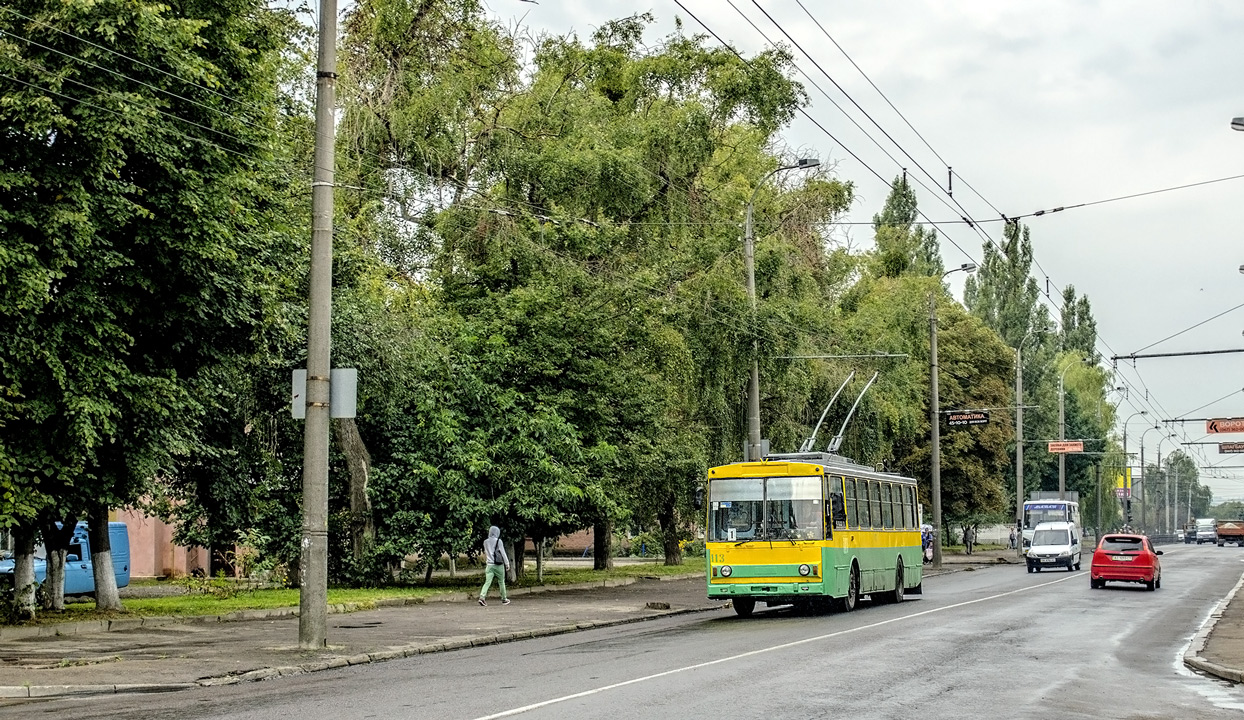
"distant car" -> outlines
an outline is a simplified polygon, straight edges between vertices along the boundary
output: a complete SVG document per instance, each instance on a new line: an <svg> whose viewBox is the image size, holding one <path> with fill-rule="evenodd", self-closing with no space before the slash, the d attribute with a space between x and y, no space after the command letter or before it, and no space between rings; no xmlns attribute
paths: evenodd
<svg viewBox="0 0 1244 720"><path fill-rule="evenodd" d="M1078 527L1072 522L1047 522L1036 525L1031 543L1026 552L1026 562L1029 573L1038 572L1045 568L1064 567L1069 571L1081 569L1081 541Z"/></svg>
<svg viewBox="0 0 1244 720"><path fill-rule="evenodd" d="M1104 588L1107 581L1144 583L1150 592L1161 587L1161 565L1158 558L1163 552L1154 550L1147 536L1135 534L1108 534L1103 536L1093 554L1090 573L1090 586L1095 589Z"/></svg>

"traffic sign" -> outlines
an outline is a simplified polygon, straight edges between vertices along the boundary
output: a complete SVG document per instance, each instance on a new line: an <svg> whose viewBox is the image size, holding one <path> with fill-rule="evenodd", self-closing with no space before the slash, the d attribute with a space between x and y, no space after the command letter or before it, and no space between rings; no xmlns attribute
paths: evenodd
<svg viewBox="0 0 1244 720"><path fill-rule="evenodd" d="M1118 498L1124 498L1129 496L1129 488L1117 487L1115 489L1115 493Z"/></svg>
<svg viewBox="0 0 1244 720"><path fill-rule="evenodd" d="M1083 452L1083 441L1050 441L1048 444L1048 452L1053 453L1078 453Z"/></svg>
<svg viewBox="0 0 1244 720"><path fill-rule="evenodd" d="M989 413L985 411L961 411L947 414L947 425L952 427L978 425L988 424L989 420Z"/></svg>
<svg viewBox="0 0 1244 720"><path fill-rule="evenodd" d="M1219 453L1226 454L1244 453L1244 442L1224 442L1219 444Z"/></svg>
<svg viewBox="0 0 1244 720"><path fill-rule="evenodd" d="M1216 433L1239 433L1244 432L1244 418L1220 418L1206 420L1206 432L1211 434Z"/></svg>

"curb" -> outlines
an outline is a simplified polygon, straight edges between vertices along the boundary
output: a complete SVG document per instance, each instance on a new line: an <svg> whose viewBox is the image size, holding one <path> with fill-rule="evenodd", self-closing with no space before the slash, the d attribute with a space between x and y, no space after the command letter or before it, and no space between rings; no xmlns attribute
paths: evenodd
<svg viewBox="0 0 1244 720"><path fill-rule="evenodd" d="M1244 683L1244 672L1238 669L1230 668L1209 661L1199 655L1204 648L1209 636L1222 616L1222 612L1244 585L1244 574L1235 586L1218 604L1191 640L1187 649L1183 655L1183 663L1188 667L1234 683Z"/></svg>
<svg viewBox="0 0 1244 720"><path fill-rule="evenodd" d="M171 625L282 619L299 616L298 607L285 607L259 610L243 610L217 615L195 616L148 616L107 620L94 620L45 625L0 627L0 641L18 640L130 630ZM367 610L442 602L472 602L476 596L474 592L462 594L446 593L425 597L385 598L372 603L336 603L328 605L328 614L341 614ZM510 589L509 595L524 595L550 592L592 589L602 587L619 587L633 584L642 579L653 579L667 581L703 578L703 572L664 576L649 576L609 579L599 581ZM0 698L9 697L3 694L6 688L0 687Z"/></svg>
<svg viewBox="0 0 1244 720"><path fill-rule="evenodd" d="M725 609L729 604L716 604L689 608L657 612L647 616L606 621L582 622L535 630L521 630L490 635L452 639L437 643L417 645L349 656L343 656L301 665L261 668L240 674L206 678L190 683L90 685L0 686L0 699L17 699L131 693L158 693L259 681L275 677L305 674L343 667L373 663L433 653L571 633L581 631L643 622L674 616ZM623 583L616 582L612 586L633 584L635 578ZM597 587L598 583L580 584ZM570 586L559 586L566 590ZM690 578L700 576L694 573Z"/></svg>

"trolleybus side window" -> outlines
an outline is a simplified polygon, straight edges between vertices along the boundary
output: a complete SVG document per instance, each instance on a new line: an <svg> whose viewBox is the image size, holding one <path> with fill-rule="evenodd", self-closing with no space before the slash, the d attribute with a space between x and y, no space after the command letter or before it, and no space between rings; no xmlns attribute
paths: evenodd
<svg viewBox="0 0 1244 720"><path fill-rule="evenodd" d="M881 507L881 483L876 481L869 481L869 492L870 500L872 525L874 529L879 529L883 527Z"/></svg>
<svg viewBox="0 0 1244 720"><path fill-rule="evenodd" d="M915 517L914 488L909 486L904 488L906 519L906 524L907 528L912 529L918 528Z"/></svg>
<svg viewBox="0 0 1244 720"><path fill-rule="evenodd" d="M882 497L882 502L883 524L885 528L890 529L894 528L894 518L891 491L891 485L888 483L881 483Z"/></svg>
<svg viewBox="0 0 1244 720"><path fill-rule="evenodd" d="M843 479L839 477L831 477L829 481L830 489L829 496L830 500L828 510L832 523L831 530L828 534L832 538L832 530L845 529L847 517L844 502L844 496Z"/></svg>
<svg viewBox="0 0 1244 720"><path fill-rule="evenodd" d="M851 478L844 478L845 494L845 502L847 514L847 521L850 528L854 529L860 526L859 516L857 512L856 485L855 479Z"/></svg>
<svg viewBox="0 0 1244 720"><path fill-rule="evenodd" d="M869 500L869 481L861 479L857 480L857 502L859 518L859 527L863 529L867 529L872 527Z"/></svg>

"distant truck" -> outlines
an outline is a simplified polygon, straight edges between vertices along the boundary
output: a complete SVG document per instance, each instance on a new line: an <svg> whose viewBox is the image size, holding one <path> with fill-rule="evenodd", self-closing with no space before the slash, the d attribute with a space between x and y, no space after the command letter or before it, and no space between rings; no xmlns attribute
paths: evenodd
<svg viewBox="0 0 1244 720"><path fill-rule="evenodd" d="M1216 529L1217 545L1221 547L1228 543L1235 543L1239 547L1244 547L1244 521L1239 521L1226 520L1219 521Z"/></svg>
<svg viewBox="0 0 1244 720"><path fill-rule="evenodd" d="M1208 542L1212 544L1218 542L1217 526L1217 520L1213 518L1199 518L1195 520L1196 530L1196 541L1198 545Z"/></svg>
<svg viewBox="0 0 1244 720"><path fill-rule="evenodd" d="M76 527L66 555L64 594L69 595L93 595L95 591L93 567L86 523L81 521ZM127 526L122 522L109 522L110 554L118 588L128 586L130 579L130 550ZM0 586L11 592L14 585L15 561L11 558L0 560ZM46 578L46 558L36 556L34 566L36 582L43 583Z"/></svg>

